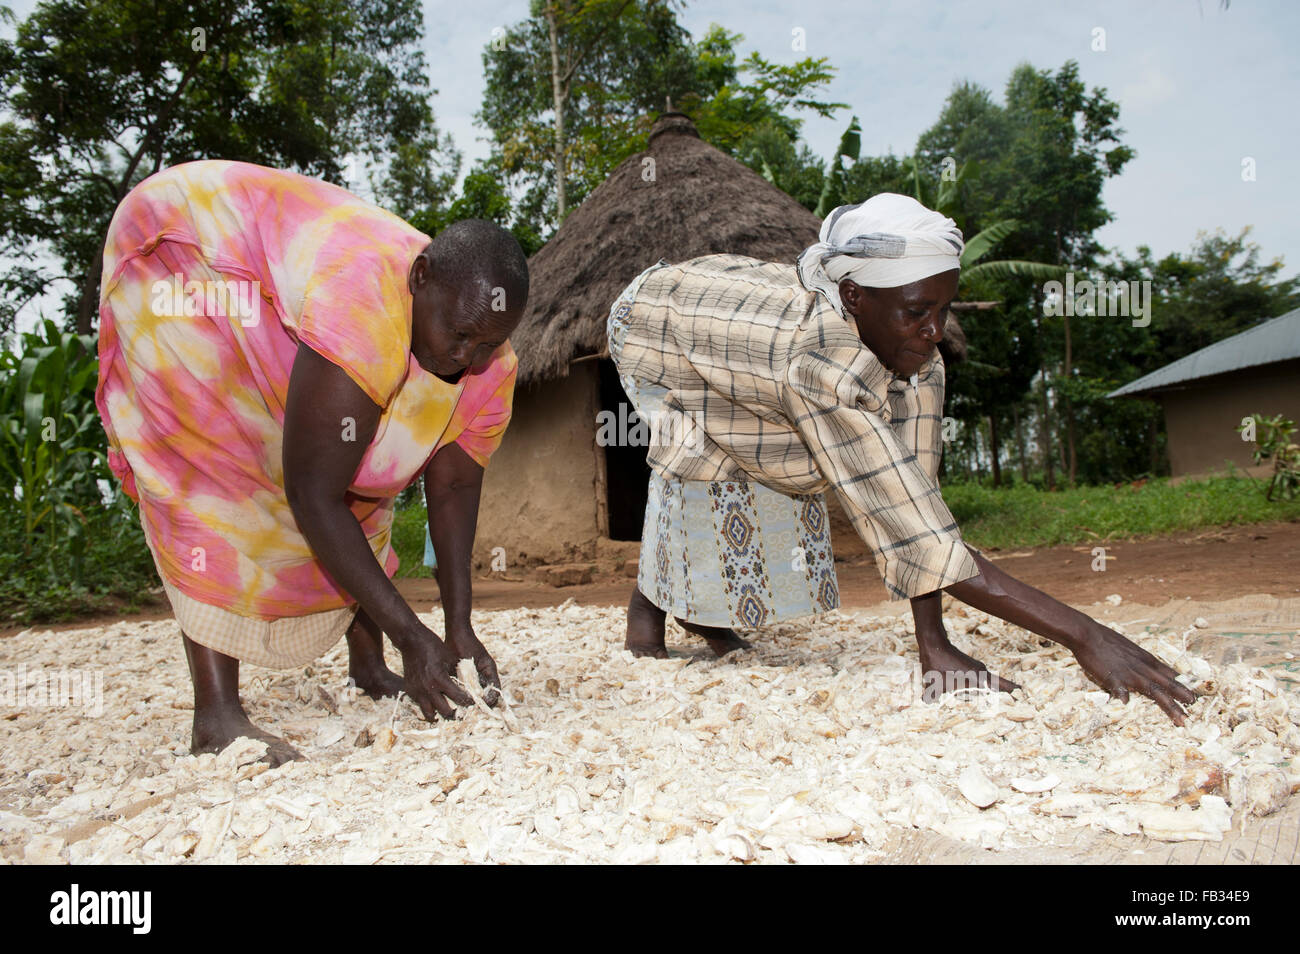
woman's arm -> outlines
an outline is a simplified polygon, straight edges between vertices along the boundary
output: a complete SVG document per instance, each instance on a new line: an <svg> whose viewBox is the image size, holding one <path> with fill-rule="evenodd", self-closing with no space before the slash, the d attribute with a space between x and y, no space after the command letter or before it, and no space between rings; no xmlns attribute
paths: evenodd
<svg viewBox="0 0 1300 954"><path fill-rule="evenodd" d="M361 527L345 501L346 492L377 429L381 411L340 368L301 343L293 365L286 404L282 453L286 496L295 519L317 558L337 583L357 601L389 637L403 655L407 691L430 719L435 712L451 718L452 710L443 696L460 705L472 705L472 700L449 679L457 661L432 631L422 624L379 565Z"/></svg>
<svg viewBox="0 0 1300 954"><path fill-rule="evenodd" d="M1087 675L1098 685L1125 703L1131 690L1152 698L1178 725L1184 724L1185 715L1179 704L1189 705L1198 697L1193 691L1176 681L1176 671L1108 627L1003 572L977 552L970 550L980 571L978 576L946 587L946 591L969 605L1059 643L1072 651ZM928 638L933 638L934 621L928 620ZM943 633L941 619L937 623L939 635ZM921 623L917 616L919 641ZM938 593L930 594L937 603Z"/></svg>
<svg viewBox="0 0 1300 954"><path fill-rule="evenodd" d="M437 577L448 630L470 626L471 580L470 565L484 470L455 443L440 448L425 470L424 483L430 534L437 560Z"/></svg>
<svg viewBox="0 0 1300 954"><path fill-rule="evenodd" d="M425 471L424 485L430 535L437 563L437 579L444 612L448 644L460 657L474 659L483 686L500 686L495 664L474 633L470 619L472 598L471 561L484 469L456 443L441 448L434 456ZM495 694L489 694L489 701L495 701Z"/></svg>

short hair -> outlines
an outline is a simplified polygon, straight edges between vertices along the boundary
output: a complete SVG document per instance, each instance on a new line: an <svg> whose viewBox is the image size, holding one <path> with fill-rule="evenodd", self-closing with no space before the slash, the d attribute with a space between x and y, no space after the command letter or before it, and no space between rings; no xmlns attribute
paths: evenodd
<svg viewBox="0 0 1300 954"><path fill-rule="evenodd" d="M443 287L460 291L476 290L484 297L490 297L496 288L503 288L508 304L517 303L520 315L526 303L529 287L528 265L523 250L512 234L495 223L482 219L468 219L453 223L436 235L424 250L430 262L433 280Z"/></svg>

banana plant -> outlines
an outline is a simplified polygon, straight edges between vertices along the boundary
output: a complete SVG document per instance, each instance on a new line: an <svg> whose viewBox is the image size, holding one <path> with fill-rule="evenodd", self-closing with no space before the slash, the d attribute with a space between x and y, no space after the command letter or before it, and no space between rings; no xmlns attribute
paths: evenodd
<svg viewBox="0 0 1300 954"><path fill-rule="evenodd" d="M845 189L844 181L845 177L844 159L848 158L856 162L859 157L861 144L861 128L857 117L853 116L848 127L842 136L837 152L827 174L815 213L819 219L824 219L837 206L843 203Z"/></svg>
<svg viewBox="0 0 1300 954"><path fill-rule="evenodd" d="M1064 266L1021 260L1006 260L980 261L999 243L1020 228L1022 223L1014 218L1006 218L993 223L968 239L960 259L961 267L960 287L964 287L978 278L1029 278L1039 282L1061 278L1065 271ZM962 186L978 176L980 167L977 160L970 160L953 169L951 175L941 176L933 196L928 196L919 160L915 157L908 157L915 198L934 210L961 222L960 201Z"/></svg>
<svg viewBox="0 0 1300 954"><path fill-rule="evenodd" d="M1061 278L1066 270L1062 266L1022 260L996 260L985 262L979 261L996 245L1019 228L1021 224L1017 219L1003 219L983 229L967 241L961 257L961 273L960 284L965 285L980 277L997 279L1015 277L1026 277L1040 282Z"/></svg>

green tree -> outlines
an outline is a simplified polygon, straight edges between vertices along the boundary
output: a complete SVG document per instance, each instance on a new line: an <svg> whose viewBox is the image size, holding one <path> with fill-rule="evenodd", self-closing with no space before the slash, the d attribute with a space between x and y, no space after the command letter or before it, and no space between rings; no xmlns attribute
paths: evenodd
<svg viewBox="0 0 1300 954"><path fill-rule="evenodd" d="M687 90L692 67L689 38L677 22L669 0L532 0L529 18L510 27L487 44L483 54L486 87L478 121L493 133L492 167L501 170L520 194L520 213L539 228L554 227L624 158L643 146L648 128L647 111L663 107L666 98Z"/></svg>
<svg viewBox="0 0 1300 954"><path fill-rule="evenodd" d="M461 193L448 205L432 205L416 211L409 216L410 223L428 235L435 235L456 221L474 218L490 220L510 230L527 256L534 254L543 244L541 236L530 222L515 215L512 202L502 186L503 176L486 164L477 167L466 176L461 187Z"/></svg>
<svg viewBox="0 0 1300 954"><path fill-rule="evenodd" d="M499 43L489 43L483 55L487 86L478 120L493 133L492 165L508 175L522 217L544 233L562 220L557 169L563 168L564 213L572 209L626 157L644 148L655 115L671 106L692 117L702 138L761 172L765 162L773 179L805 202L820 191L820 163L808 150L796 147L801 120L790 114L806 108L828 116L843 105L814 99L815 90L829 82L833 72L824 59L808 59L792 65L773 64L755 53L738 62L736 46L743 38L716 25L696 44L679 25L672 5L664 0L636 0L625 7L614 0L573 5L574 17L558 20L558 52L553 60L548 4L535 0L530 18L506 30ZM568 83L557 98L554 63L569 64L558 73ZM557 130L555 102L563 101L562 133Z"/></svg>
<svg viewBox="0 0 1300 954"><path fill-rule="evenodd" d="M824 192L827 179L822 161L806 144L793 141L788 132L774 122L766 121L755 128L740 145L735 158L761 174L764 178L814 212Z"/></svg>
<svg viewBox="0 0 1300 954"><path fill-rule="evenodd" d="M1259 245L1249 240L1251 229L1248 225L1233 237L1220 230L1200 233L1188 255L1173 253L1157 260L1148 246L1140 246L1134 259L1117 256L1117 269L1130 279L1151 281L1154 298L1149 332L1154 342L1139 373L1145 373L1300 306L1300 275L1285 280L1280 276L1285 266L1281 257L1263 263Z"/></svg>
<svg viewBox="0 0 1300 954"><path fill-rule="evenodd" d="M1006 89L1006 114L1012 139L1004 160L1009 168L1007 191L995 214L1021 219L1025 226L1006 240L1013 257L1053 263L1082 271L1094 267L1102 249L1093 235L1113 218L1101 199L1104 180L1119 173L1135 152L1120 142L1119 107L1102 88L1088 89L1078 76L1078 64L1070 60L1056 72L1035 70L1026 63L1015 69ZM1065 428L1065 466L1070 484L1076 481L1078 465L1077 430L1070 387L1059 389ZM1060 380L1067 382L1075 375L1075 352L1069 316L1060 320ZM1049 487L1054 483L1050 422L1040 428L1044 441L1044 460ZM1042 368L1043 421L1051 420L1047 367ZM1040 321L1040 331L1046 332L1044 354L1053 354L1056 327ZM1034 299L1041 306L1041 291Z"/></svg>
<svg viewBox="0 0 1300 954"><path fill-rule="evenodd" d="M291 168L340 183L348 156L361 156L387 197L412 196L412 208L431 204L450 190L457 160L434 125L425 65L418 45L423 31L419 0L182 0L161 4L148 0L44 0L17 28L15 39L0 45L0 253L30 264L41 250L63 263L61 275L31 267L9 271L2 284L11 317L16 303L62 279L73 284L66 306L81 334L92 330L102 259L102 244L114 207L140 179L164 166L199 158L227 158Z"/></svg>
<svg viewBox="0 0 1300 954"><path fill-rule="evenodd" d="M995 480L999 482L1002 434L1011 429L1023 477L1028 480L1027 438L1037 436L1047 483L1054 483L1055 452L1069 450L1062 462L1073 480L1078 464L1074 403L1087 377L1089 395L1101 387L1102 365L1088 359L1080 370L1070 326L1043 320L1042 283L1067 267L1083 272L1094 267L1101 250L1092 236L1110 217L1101 200L1101 185L1130 159L1133 152L1119 141L1118 108L1101 88L1089 90L1079 79L1077 64L1068 61L1059 71L1039 71L1025 63L1012 72L1002 104L988 91L970 82L955 83L936 122L919 137L913 157L859 160L845 178L851 184L859 166L866 181L862 196L878 191L906 192L955 219L968 239L962 274L962 298L1002 302L998 309L962 313L971 361L952 370L949 387L955 413L973 430L986 427ZM1053 440L1055 403L1059 402L1067 436L1058 446ZM1039 406L1033 413L1024 400L1032 384Z"/></svg>
<svg viewBox="0 0 1300 954"><path fill-rule="evenodd" d="M861 156L844 170L842 191L838 202L832 202L830 206L863 201L871 196L884 192L900 194L911 194L913 178L911 167L906 157L896 157L892 153L877 157Z"/></svg>
<svg viewBox="0 0 1300 954"><path fill-rule="evenodd" d="M832 80L835 71L826 58L806 58L790 65L775 64L754 52L738 64L735 50L745 37L714 24L695 48L697 58L691 87L679 97L681 110L691 116L702 138L729 155L740 156L757 133L774 126L793 143L798 139L803 120L792 114L808 110L828 119L848 104L820 100L813 95ZM745 83L739 78L743 72L751 75Z"/></svg>
<svg viewBox="0 0 1300 954"><path fill-rule="evenodd" d="M991 92L969 81L954 84L937 121L918 138L914 157L915 169L925 181L936 183L951 181L944 179L945 170L957 167L968 170L978 169L978 175L967 172L956 185L956 193L951 203L964 217L958 224L971 236L991 223L997 214L996 207L1000 198L1007 194L1012 171L1002 160L1012 135L1006 109L995 101Z"/></svg>

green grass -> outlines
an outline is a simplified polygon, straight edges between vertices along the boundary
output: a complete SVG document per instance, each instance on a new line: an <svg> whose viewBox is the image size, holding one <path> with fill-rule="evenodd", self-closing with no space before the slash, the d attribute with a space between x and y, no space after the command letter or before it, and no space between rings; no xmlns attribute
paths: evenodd
<svg viewBox="0 0 1300 954"><path fill-rule="evenodd" d="M1264 498L1264 482L1238 476L1184 482L1172 487L1166 479L1153 480L1140 487L1092 486L1049 492L1027 485L996 489L973 483L945 483L942 494L958 523L964 538L977 547L1008 550L1156 536L1185 530L1276 521L1300 521L1300 500L1270 503ZM426 511L421 501L397 510L392 540L402 562L398 577L430 577L432 572L422 565Z"/></svg>
<svg viewBox="0 0 1300 954"><path fill-rule="evenodd" d="M136 514L126 506L111 508L87 508L84 552L66 544L50 544L40 533L28 541L21 514L14 507L0 507L0 626L69 621L99 612L132 612L150 604L150 591L161 585Z"/></svg>
<svg viewBox="0 0 1300 954"><path fill-rule="evenodd" d="M1005 549L1087 543L1095 541L1138 538L1216 526L1300 520L1300 500L1267 502L1262 482L1238 476L1184 482L1172 487L1166 479L1150 481L1141 487L1090 486L1048 493L1028 485L995 489L971 483L945 484L942 493L964 536L974 546Z"/></svg>

